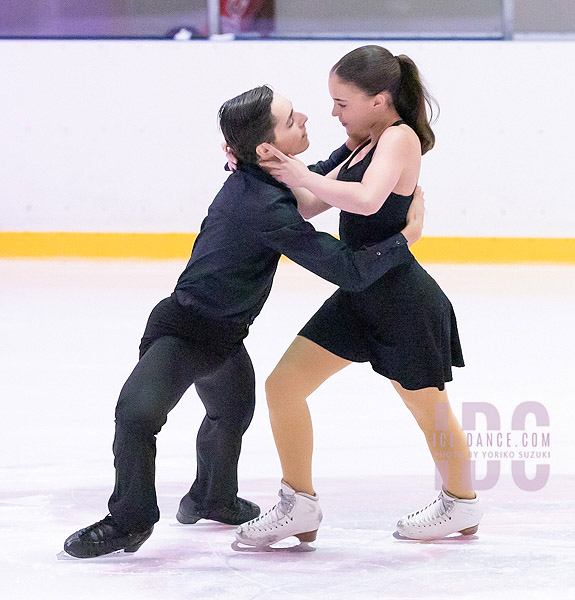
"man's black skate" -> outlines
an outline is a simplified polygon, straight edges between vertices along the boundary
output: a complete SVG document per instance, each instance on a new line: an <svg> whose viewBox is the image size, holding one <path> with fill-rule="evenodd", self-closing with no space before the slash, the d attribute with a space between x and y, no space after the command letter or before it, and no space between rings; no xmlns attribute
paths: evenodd
<svg viewBox="0 0 575 600"><path fill-rule="evenodd" d="M228 507L208 509L201 509L191 498L188 493L181 500L176 517L179 522L183 524L192 524L201 519L211 520L230 525L239 525L255 518L260 514L260 507L254 503L238 497L232 506Z"/></svg>
<svg viewBox="0 0 575 600"><path fill-rule="evenodd" d="M92 558L123 550L129 553L136 552L140 547L152 534L153 526L143 532L127 533L119 529L110 514L102 520L76 532L67 538L64 544L64 552L76 558Z"/></svg>

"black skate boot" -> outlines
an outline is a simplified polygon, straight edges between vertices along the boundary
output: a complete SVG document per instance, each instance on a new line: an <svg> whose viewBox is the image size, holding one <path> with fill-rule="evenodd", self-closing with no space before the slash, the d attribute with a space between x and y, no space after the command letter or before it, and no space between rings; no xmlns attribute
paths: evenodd
<svg viewBox="0 0 575 600"><path fill-rule="evenodd" d="M104 519L76 532L67 538L64 544L64 552L76 558L92 558L123 550L129 553L136 552L140 547L150 536L153 530L153 526L143 532L127 533L119 529L109 514Z"/></svg>
<svg viewBox="0 0 575 600"><path fill-rule="evenodd" d="M233 505L227 507L207 509L201 509L187 493L181 500L176 517L179 522L183 524L192 524L201 519L211 520L230 525L238 525L255 518L260 514L260 509L258 505L247 500L237 497Z"/></svg>

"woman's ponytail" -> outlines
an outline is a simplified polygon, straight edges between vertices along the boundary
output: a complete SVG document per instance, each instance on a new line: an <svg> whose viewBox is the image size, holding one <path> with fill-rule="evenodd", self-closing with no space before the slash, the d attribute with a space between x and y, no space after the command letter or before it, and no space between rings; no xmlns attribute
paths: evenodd
<svg viewBox="0 0 575 600"><path fill-rule="evenodd" d="M395 107L402 118L416 133L420 139L422 150L422 155L433 148L435 141L435 136L430 125L430 121L433 117L434 106L438 109L437 102L427 91L421 80L417 66L408 56L402 54L397 57L401 71L401 75L396 97L394 101ZM429 107L430 114L428 119L427 107Z"/></svg>

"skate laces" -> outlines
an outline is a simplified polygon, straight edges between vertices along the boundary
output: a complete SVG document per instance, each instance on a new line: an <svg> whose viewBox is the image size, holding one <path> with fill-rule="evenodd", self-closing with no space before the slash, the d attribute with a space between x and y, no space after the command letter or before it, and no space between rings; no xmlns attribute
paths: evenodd
<svg viewBox="0 0 575 600"><path fill-rule="evenodd" d="M452 519L449 515L454 506L454 500L449 499L442 491L439 496L431 503L425 507L407 516L407 520L410 525L429 523L443 518Z"/></svg>
<svg viewBox="0 0 575 600"><path fill-rule="evenodd" d="M293 520L289 515L295 505L296 499L295 494L285 494L281 488L278 494L280 501L278 503L265 513L250 521L246 524L248 528L256 529L254 530L265 528L276 523L284 517Z"/></svg>
<svg viewBox="0 0 575 600"><path fill-rule="evenodd" d="M280 496L280 501L277 506L282 511L283 515L288 515L292 510L296 502L296 498L295 494L285 494L281 488L278 494L279 498Z"/></svg>
<svg viewBox="0 0 575 600"><path fill-rule="evenodd" d="M106 526L110 527L114 527L114 524L111 515L107 515L105 518L83 529L80 534L79 537L83 539L89 538L93 541L101 541L104 537L104 529Z"/></svg>

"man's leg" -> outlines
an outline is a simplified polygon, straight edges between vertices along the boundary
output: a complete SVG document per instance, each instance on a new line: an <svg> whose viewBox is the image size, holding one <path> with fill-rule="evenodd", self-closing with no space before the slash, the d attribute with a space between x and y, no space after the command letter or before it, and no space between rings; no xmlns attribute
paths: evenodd
<svg viewBox="0 0 575 600"><path fill-rule="evenodd" d="M116 472L116 484L108 505L110 513L119 527L127 531L138 531L148 528L159 520L155 483L156 436L166 421L168 413L174 408L184 393L196 379L215 369L219 359L204 349L176 337L164 336L155 341L142 357L122 389L116 410L116 433L113 446Z"/></svg>
<svg viewBox="0 0 575 600"><path fill-rule="evenodd" d="M64 549L68 554L80 558L88 558L120 550L135 552L148 537L159 517L155 488L155 469L156 435L167 420L167 415L194 381L196 379L216 370L225 360L225 356L213 353L205 344L194 344L173 336L163 336L146 345L138 363L122 389L116 410L116 433L113 446L115 458L116 478L115 488L108 504L110 516L69 536L65 542Z"/></svg>
<svg viewBox="0 0 575 600"><path fill-rule="evenodd" d="M177 517L182 523L193 523L200 518L205 518L233 524L240 523L259 515L259 507L250 502L238 498L237 469L243 435L252 420L255 403L255 379L251 360L243 344L241 350L228 359L217 371L196 381L196 389L206 409L206 415L199 430L197 438L197 474L196 479L189 492L182 500Z"/></svg>

